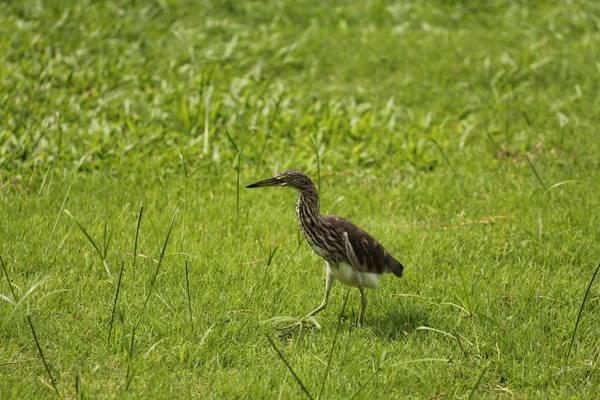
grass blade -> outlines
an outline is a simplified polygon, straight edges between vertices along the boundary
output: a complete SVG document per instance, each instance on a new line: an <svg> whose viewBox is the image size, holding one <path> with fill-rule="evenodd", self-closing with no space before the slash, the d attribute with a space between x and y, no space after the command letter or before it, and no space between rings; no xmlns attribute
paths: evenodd
<svg viewBox="0 0 600 400"><path fill-rule="evenodd" d="M6 277L10 288L13 295L13 301L16 303L20 302L14 288L9 276L6 266L1 255L0 256L0 263L1 263Z"/></svg>
<svg viewBox="0 0 600 400"><path fill-rule="evenodd" d="M443 334L443 335L456 339L456 336L455 336L450 333L444 331L429 327L425 326L420 326L414 329L417 330L427 330L432 331Z"/></svg>
<svg viewBox="0 0 600 400"><path fill-rule="evenodd" d="M486 371L490 364L486 364L482 369L474 386L471 390L466 400L470 400L474 398L474 395L476 391L480 385L484 375Z"/></svg>
<svg viewBox="0 0 600 400"><path fill-rule="evenodd" d="M150 286L149 292L144 303L143 308L137 323L136 322L136 327L138 326L144 312L147 306L148 301L152 293L153 288L155 284L157 276L163 261L165 252L171 233L173 227L179 211L180 210L176 209L173 216L163 247L159 260L157 267L151 281Z"/></svg>
<svg viewBox="0 0 600 400"><path fill-rule="evenodd" d="M180 149L180 158L181 160L185 178L188 178L188 171L187 166L186 164L184 155Z"/></svg>
<svg viewBox="0 0 600 400"><path fill-rule="evenodd" d="M318 191L321 195L322 192L321 187L321 172L320 147L319 145L312 135L308 135L316 158L317 164L317 185Z"/></svg>
<svg viewBox="0 0 600 400"><path fill-rule="evenodd" d="M491 134L487 128L485 128L485 132L488 138L492 144L495 151L497 149L500 147L493 138Z"/></svg>
<svg viewBox="0 0 600 400"><path fill-rule="evenodd" d="M416 363L427 362L438 362L447 363L451 361L450 359L440 358L422 358L420 359L416 359L399 362L390 366L391 367L397 367L404 366Z"/></svg>
<svg viewBox="0 0 600 400"><path fill-rule="evenodd" d="M549 192L555 188L559 187L566 184L575 183L580 183L592 186L590 187L598 192L600 192L599 188L589 184L588 182L580 180L567 180L565 181L559 182L553 185L547 189L547 192Z"/></svg>
<svg viewBox="0 0 600 400"><path fill-rule="evenodd" d="M453 172L455 176L459 179L461 178L460 176L454 168L445 154L445 153L440 145L436 140L432 139L429 139L437 146L446 162Z"/></svg>
<svg viewBox="0 0 600 400"><path fill-rule="evenodd" d="M359 387L359 389L348 399L350 400L354 399L371 381L375 378L380 371L378 368L365 383Z"/></svg>
<svg viewBox="0 0 600 400"><path fill-rule="evenodd" d="M117 285L116 293L111 314L110 324L107 342L107 344L110 344L110 339L112 331L114 319L114 316L117 304L120 289L121 283L124 267L124 261L122 261L122 264L121 268Z"/></svg>
<svg viewBox="0 0 600 400"><path fill-rule="evenodd" d="M41 359L44 365L46 371L48 375L52 386L58 397L61 397L60 393L55 383L50 369L48 364L46 360L42 349L36 334L30 315L26 315L27 319L29 325ZM14 289L13 285L11 281L5 264L1 256L0 257L0 263L1 263L6 277L12 293L14 298L13 300L17 303L20 301Z"/></svg>
<svg viewBox="0 0 600 400"><path fill-rule="evenodd" d="M209 148L210 114L210 104L212 95L214 88L211 84L208 89L204 99L205 103L205 118L204 135L204 139L203 154L208 154Z"/></svg>
<svg viewBox="0 0 600 400"><path fill-rule="evenodd" d="M50 175L50 180L48 183L48 187L47 191L49 194L50 186L53 182L53 178L55 174L56 165L57 165L61 150L62 146L62 142L63 132L61 122L61 116L58 111L56 114L58 138L57 143L56 149L53 160L50 167L51 174ZM44 182L47 180L44 178ZM41 196L41 190L40 193Z"/></svg>
<svg viewBox="0 0 600 400"><path fill-rule="evenodd" d="M143 214L143 205L141 205L139 213L136 231L135 238L133 254L133 263L132 267L135 278L135 269L137 257L137 249L139 234L141 222Z"/></svg>
<svg viewBox="0 0 600 400"><path fill-rule="evenodd" d="M303 331L301 326L298 338L298 339L295 343L292 353L291 357L293 360L295 356L301 342L300 339L302 336ZM289 369L285 376L281 385L280 392L279 390L278 400L281 400L283 397L284 391L289 375Z"/></svg>
<svg viewBox="0 0 600 400"><path fill-rule="evenodd" d="M147 305L153 291L160 268L162 263L172 230L178 214L180 210L177 208L174 212L161 253L158 263L150 284L150 287L137 321L133 328L129 353L129 360L130 362L128 367L126 385L126 390L128 389L131 382L130 376L131 364L133 352L135 338L135 334L147 307ZM141 219L141 210L140 212L140 221ZM138 225L139 228L139 222Z"/></svg>
<svg viewBox="0 0 600 400"><path fill-rule="evenodd" d="M38 193L38 197L41 197L46 184L51 167L48 167L47 169L44 177L39 190Z"/></svg>
<svg viewBox="0 0 600 400"><path fill-rule="evenodd" d="M190 321L191 330L193 333L193 318L191 302L190 290L189 281L188 262L186 259L185 263L186 271L186 282L187 292L188 302Z"/></svg>
<svg viewBox="0 0 600 400"><path fill-rule="evenodd" d="M228 131L229 130L225 130L225 133L229 141L233 147L236 153L240 153L240 151L237 145L233 139L230 135Z"/></svg>
<svg viewBox="0 0 600 400"><path fill-rule="evenodd" d="M374 372L369 379L362 384L349 399L350 400L354 399L383 369L383 367L385 360L386 354L385 350L381 351L378 348L377 357L377 365Z"/></svg>
<svg viewBox="0 0 600 400"><path fill-rule="evenodd" d="M533 171L538 181L544 190L544 191L550 200L551 199L550 194L547 187L546 186L543 182L540 176L532 163L527 155L525 153L525 158Z"/></svg>
<svg viewBox="0 0 600 400"><path fill-rule="evenodd" d="M57 387L48 364L45 358L34 328L31 318L28 314L27 319L37 348L41 359L43 363L50 380L50 382L58 397L61 397L60 393Z"/></svg>
<svg viewBox="0 0 600 400"><path fill-rule="evenodd" d="M236 154L234 161L234 167L236 170L236 230L239 226L240 204L240 168L243 151L248 144L251 140L256 131L252 130L249 137L242 147L239 149L235 142L226 129L225 133L231 144L235 150Z"/></svg>
<svg viewBox="0 0 600 400"><path fill-rule="evenodd" d="M234 166L236 170L236 229L239 225L240 193L240 187L239 183L240 179L240 170L241 156L242 154L235 142L227 130L225 132L227 137L234 148L236 153L236 156L234 160Z"/></svg>
<svg viewBox="0 0 600 400"><path fill-rule="evenodd" d="M313 400L313 398L296 373L276 346L275 344L268 334L265 334L266 337L270 344L276 352L279 357L293 376L300 386L303 391L309 399Z"/></svg>
<svg viewBox="0 0 600 400"><path fill-rule="evenodd" d="M185 230L186 223L185 222L187 214L187 210L188 178L188 172L187 167L184 155L180 149L180 156L183 168L184 176L184 194L183 209L181 227L181 231L180 240L183 241Z"/></svg>
<svg viewBox="0 0 600 400"><path fill-rule="evenodd" d="M102 250L99 247L83 226L81 224L73 215L69 210L65 209L64 211L76 224L80 230L86 237L88 240L92 245L96 251L96 252L106 268L109 275L111 275L107 265L106 265Z"/></svg>
<svg viewBox="0 0 600 400"><path fill-rule="evenodd" d="M330 352L329 358L325 374L323 380L318 398L319 399L321 398L324 391L330 369L333 359L334 352L340 327L342 318L347 302L349 296L350 290L348 289L341 309L338 318Z"/></svg>
<svg viewBox="0 0 600 400"><path fill-rule="evenodd" d="M113 230L107 231L107 218L105 213L104 227L103 246L103 259L106 260L107 258L110 241L112 237Z"/></svg>
<svg viewBox="0 0 600 400"><path fill-rule="evenodd" d="M426 330L436 332L444 335L456 340L462 352L466 358L467 354L461 342L459 337L448 332L433 328L425 326L420 326L415 329L416 330ZM432 359L422 359L425 360L434 360ZM453 304L451 303L443 303L446 304ZM459 306L459 308L463 309L464 310L463 308Z"/></svg>
<svg viewBox="0 0 600 400"><path fill-rule="evenodd" d="M47 257L48 252L56 230L57 226L59 222L60 216L62 213L68 197L71 187L70 185L63 200L61 207L54 224L48 243L44 252L43 261L45 261Z"/></svg>
<svg viewBox="0 0 600 400"><path fill-rule="evenodd" d="M586 291L577 317L576 322L571 339L569 347L566 358L565 363L567 363L569 359L576 334L578 327L579 322L583 311L584 306L593 283L597 274L600 269L600 263L594 273Z"/></svg>

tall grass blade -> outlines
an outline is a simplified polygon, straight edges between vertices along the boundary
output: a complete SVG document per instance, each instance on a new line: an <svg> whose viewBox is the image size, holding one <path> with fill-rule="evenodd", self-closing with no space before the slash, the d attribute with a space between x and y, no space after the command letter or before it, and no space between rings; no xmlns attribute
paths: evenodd
<svg viewBox="0 0 600 400"><path fill-rule="evenodd" d="M45 261L52 241L57 227L59 222L60 216L62 213L68 197L71 187L70 185L67 190L66 194L61 205L61 207L54 224L48 243L44 252L43 261Z"/></svg>
<svg viewBox="0 0 600 400"><path fill-rule="evenodd" d="M41 185L39 190L38 193L38 197L41 197L43 193L43 191L47 182L49 173L51 169L51 167L48 167Z"/></svg>
<svg viewBox="0 0 600 400"><path fill-rule="evenodd" d="M63 132L61 122L61 116L59 112L56 113L57 121L57 130L59 135L58 140L57 148L55 153L54 164L56 164L62 148L62 144Z"/></svg>
<svg viewBox="0 0 600 400"><path fill-rule="evenodd" d="M480 385L482 381L484 375L490 364L486 364L482 369L474 386L471 390L466 400L470 400L474 398L475 393Z"/></svg>
<svg viewBox="0 0 600 400"><path fill-rule="evenodd" d="M339 314L335 332L330 351L329 358L321 387L318 398L319 399L321 398L324 391L333 359L334 352L341 324L342 317L346 306L350 291L348 288L341 310Z"/></svg>
<svg viewBox="0 0 600 400"><path fill-rule="evenodd" d="M172 230L178 214L180 210L177 208L174 212L161 253L158 263L150 284L150 287L137 321L133 328L129 353L129 364L127 373L127 377L126 390L128 389L131 382L130 375L129 376L130 371L136 332L138 328L147 307L147 305L153 291L160 268L162 263ZM141 210L140 212L140 221L141 219Z"/></svg>
<svg viewBox="0 0 600 400"><path fill-rule="evenodd" d="M456 339L456 336L452 335L452 334L445 331L440 330L433 328L425 326L420 326L414 329L417 330L427 330L439 333L454 339Z"/></svg>
<svg viewBox="0 0 600 400"><path fill-rule="evenodd" d="M309 135L311 142L313 150L314 151L317 163L317 183L318 191L321 195L322 192L321 187L321 170L320 151L320 147L317 142L312 135Z"/></svg>
<svg viewBox="0 0 600 400"><path fill-rule="evenodd" d="M578 326L583 310L586 301L591 288L597 274L600 269L600 263L595 271L589 284L583 299L577 318L576 322L571 339L570 343L565 362L566 363L568 362L572 349Z"/></svg>
<svg viewBox="0 0 600 400"><path fill-rule="evenodd" d="M510 102L508 102L505 111L505 139L506 145L508 145L510 141Z"/></svg>
<svg viewBox="0 0 600 400"><path fill-rule="evenodd" d="M600 188L590 185L589 184L588 182L580 180L568 180L560 182L559 182L553 185L547 189L548 192L556 188L566 184L573 183L580 183L585 184L591 186L592 188L593 189L599 192L600 192Z"/></svg>
<svg viewBox="0 0 600 400"><path fill-rule="evenodd" d="M62 126L60 122L61 121L61 117L59 112L56 113L57 122L58 140L56 149L52 163L50 168L51 172L47 191L50 191L50 186L53 180L57 163L59 158L62 146L62 141L63 133Z"/></svg>
<svg viewBox="0 0 600 400"><path fill-rule="evenodd" d="M188 177L188 173L187 166L185 160L184 154L180 150L180 157L182 162L182 166L184 171L184 175L186 179Z"/></svg>
<svg viewBox="0 0 600 400"><path fill-rule="evenodd" d="M256 131L252 130L248 139L240 149L238 147L233 139L227 130L225 132L227 137L232 145L236 152L236 156L234 160L234 167L236 170L236 228L240 227L239 226L240 204L240 168L243 151L252 138Z"/></svg>
<svg viewBox="0 0 600 400"><path fill-rule="evenodd" d="M180 151L180 156L182 164L184 175L185 182L184 187L184 197L182 218L181 227L181 232L180 239L182 242L184 237L185 231L185 225L186 225L185 221L187 214L187 204L188 182L188 171L184 156L182 151Z"/></svg>
<svg viewBox="0 0 600 400"><path fill-rule="evenodd" d="M124 261L122 261L122 264L119 276L115 297L111 314L110 324L107 342L108 346L110 343L110 339L113 327L114 317L119 295L122 278L124 267Z"/></svg>
<svg viewBox="0 0 600 400"><path fill-rule="evenodd" d="M65 209L64 211L76 224L82 233L83 233L94 248L98 256L102 262L109 276L112 276L109 269L104 257L104 253L89 234L86 230L81 224L73 215L69 210Z"/></svg>
<svg viewBox="0 0 600 400"><path fill-rule="evenodd" d="M382 371L385 360L386 355L386 351L384 350L382 351L378 351L377 360L377 365L375 371L368 380L363 383L359 388L350 398L350 400L354 399L378 374Z"/></svg>
<svg viewBox="0 0 600 400"><path fill-rule="evenodd" d="M314 399L301 380L287 361L283 355L276 346L275 344L268 334L265 334L265 336L279 357L293 376L301 388L308 398L312 400Z"/></svg>
<svg viewBox="0 0 600 400"><path fill-rule="evenodd" d="M16 303L20 302L14 288L9 276L6 266L1 255L0 256L0 263L1 263L6 277L11 291L13 295L13 301Z"/></svg>
<svg viewBox="0 0 600 400"><path fill-rule="evenodd" d="M420 326L415 329L416 330L426 330L436 332L444 335L456 340L457 341L459 346L465 357L467 356L467 354L462 344L458 335L454 335L448 332L433 328L425 326ZM463 311L468 314L466 310L462 307L458 306ZM453 304L451 303L442 303L445 304Z"/></svg>
<svg viewBox="0 0 600 400"><path fill-rule="evenodd" d="M48 375L52 386L58 397L61 397L60 393L57 387L50 369L48 364L46 360L42 349L36 334L30 315L26 315L27 320L29 325L41 359L44 365L46 371ZM8 271L3 259L0 255L0 262L2 266L13 296L15 302L18 303L19 299L12 283L9 276Z"/></svg>
<svg viewBox="0 0 600 400"><path fill-rule="evenodd" d="M186 286L187 290L188 304L190 320L191 331L193 334L193 318L191 300L190 292L189 279L188 265L188 261L186 259L185 263L186 271Z"/></svg>
<svg viewBox="0 0 600 400"><path fill-rule="evenodd" d="M105 259L106 257L107 252L108 248L107 231L107 221L106 208L104 214L103 233L103 239L102 258Z"/></svg>
<svg viewBox="0 0 600 400"><path fill-rule="evenodd" d="M296 341L292 352L291 359L295 359L294 358L301 342L302 333L303 333L302 329L300 329L300 331L298 335L298 340ZM283 397L284 391L289 375L289 369L285 376L281 385L280 392L279 390L278 400L281 400Z"/></svg>
<svg viewBox="0 0 600 400"><path fill-rule="evenodd" d="M236 229L239 224L239 209L240 209L239 205L240 201L239 202L240 196L240 186L239 184L240 172L241 152L233 139L230 135L227 129L225 132L227 137L234 148L236 152L236 156L234 160L234 166L236 169Z"/></svg>
<svg viewBox="0 0 600 400"><path fill-rule="evenodd" d="M225 133L228 139L232 145L236 153L240 153L240 150L235 142L226 129L225 132Z"/></svg>
<svg viewBox="0 0 600 400"><path fill-rule="evenodd" d="M380 371L378 368L365 383L359 387L359 389L348 399L350 400L354 399L371 381L375 378Z"/></svg>
<svg viewBox="0 0 600 400"><path fill-rule="evenodd" d="M35 331L31 318L28 314L27 319L37 348L41 359L43 363L50 380L50 382L58 397L62 397L57 387L55 382L48 364L46 360Z"/></svg>
<svg viewBox="0 0 600 400"><path fill-rule="evenodd" d="M296 248L286 263L280 269L282 272L290 265L301 246L301 242Z"/></svg>
<svg viewBox="0 0 600 400"><path fill-rule="evenodd" d="M144 303L143 308L137 323L136 322L136 327L138 326L144 312L147 306L148 301L152 293L153 288L155 284L157 276L163 261L166 248L176 219L179 211L179 209L176 209L173 216L163 247L156 269L151 281L149 291Z"/></svg>
<svg viewBox="0 0 600 400"><path fill-rule="evenodd" d="M131 359L130 358L129 362L126 380L125 390L128 390L130 386L133 381L133 377L134 377L141 366L143 359L143 355L139 354L137 361L134 366Z"/></svg>
<svg viewBox="0 0 600 400"><path fill-rule="evenodd" d="M499 147L495 140L493 138L491 134L487 128L486 127L485 132L488 138L492 144L494 148L494 150L497 150Z"/></svg>
<svg viewBox="0 0 600 400"><path fill-rule="evenodd" d="M550 200L551 198L548 189L542 180L540 176L532 163L527 155L525 153L525 158L533 171L538 181L544 190L544 191Z"/></svg>
<svg viewBox="0 0 600 400"><path fill-rule="evenodd" d="M76 398L80 399L83 398L81 391L80 384L80 379L79 375L76 375L75 380L75 386Z"/></svg>
<svg viewBox="0 0 600 400"><path fill-rule="evenodd" d="M455 176L459 179L461 179L460 175L457 172L445 154L445 153L440 145L436 140L432 139L430 139L438 148L439 150L446 162L453 172Z"/></svg>
<svg viewBox="0 0 600 400"><path fill-rule="evenodd" d="M458 334L455 331L455 337L460 349L462 352L465 358L469 356L468 355L464 347L463 346Z"/></svg>
<svg viewBox="0 0 600 400"><path fill-rule="evenodd" d="M404 366L416 363L427 362L440 362L447 363L451 361L450 359L440 358L419 358L421 359L416 359L399 362L392 365L389 367L397 367Z"/></svg>
<svg viewBox="0 0 600 400"><path fill-rule="evenodd" d="M214 86L210 85L212 86L208 86L208 89L204 99L205 101L205 120L204 135L204 139L203 154L208 154L209 148L209 141L210 107L210 103L214 87Z"/></svg>
<svg viewBox="0 0 600 400"><path fill-rule="evenodd" d="M135 269L137 257L137 250L139 234L143 212L144 207L145 206L141 205L138 218L136 231L134 244L133 257L133 265L132 265L134 276L135 278Z"/></svg>
<svg viewBox="0 0 600 400"><path fill-rule="evenodd" d="M107 232L107 221L105 216L104 226L103 249L103 259L105 259L106 260L110 243L110 241L112 237L113 230L111 228L110 232Z"/></svg>

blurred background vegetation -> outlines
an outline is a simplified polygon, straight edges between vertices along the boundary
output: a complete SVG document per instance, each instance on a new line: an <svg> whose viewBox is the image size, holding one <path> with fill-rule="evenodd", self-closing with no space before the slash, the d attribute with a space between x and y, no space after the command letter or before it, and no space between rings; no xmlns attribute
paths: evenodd
<svg viewBox="0 0 600 400"><path fill-rule="evenodd" d="M438 140L459 169L493 168L505 159L536 151L537 145L574 155L582 142L587 150L598 150L599 86L600 81L598 4L594 2L435 1L415 2L369 1L359 3L306 1L157 1L5 2L1 2L0 163L5 174L44 174L49 166L78 171L101 170L116 173L146 167L142 175L165 174L178 167L180 150L193 162L209 162L217 170L230 165L236 154L225 134L226 130L240 144L257 131L246 152L245 163L265 174L293 164L315 172L315 155L308 135L312 135L324 155L324 170L349 171L361 175L394 175L427 173L440 165L439 151L430 139ZM592 151L577 155L578 162L597 164L598 159Z"/></svg>

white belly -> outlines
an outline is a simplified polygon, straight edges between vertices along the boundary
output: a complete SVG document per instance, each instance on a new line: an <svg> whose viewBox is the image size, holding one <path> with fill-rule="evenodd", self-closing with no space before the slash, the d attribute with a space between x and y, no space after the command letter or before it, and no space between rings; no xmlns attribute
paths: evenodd
<svg viewBox="0 0 600 400"><path fill-rule="evenodd" d="M356 273L360 274L362 281L363 286L372 289L376 289L378 286L378 275L374 273L360 272L355 272L349 264L341 263L335 266L328 264L328 267L335 279L349 286L357 287L358 285L356 281Z"/></svg>

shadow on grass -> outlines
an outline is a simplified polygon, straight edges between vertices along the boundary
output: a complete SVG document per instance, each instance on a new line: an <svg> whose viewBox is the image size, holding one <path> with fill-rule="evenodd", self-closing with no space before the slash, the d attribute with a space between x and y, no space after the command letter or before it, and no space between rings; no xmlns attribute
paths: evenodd
<svg viewBox="0 0 600 400"><path fill-rule="evenodd" d="M384 314L365 321L365 325L374 333L380 337L391 341L400 340L404 338L418 327L423 325L427 325L427 315L424 310L417 308L403 308L396 310L390 310Z"/></svg>

